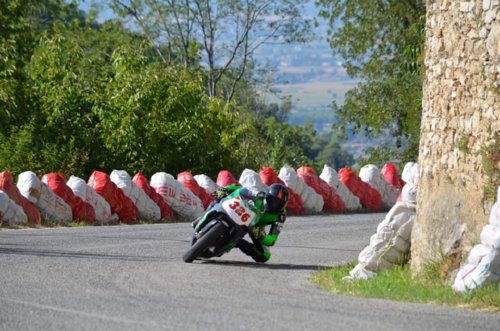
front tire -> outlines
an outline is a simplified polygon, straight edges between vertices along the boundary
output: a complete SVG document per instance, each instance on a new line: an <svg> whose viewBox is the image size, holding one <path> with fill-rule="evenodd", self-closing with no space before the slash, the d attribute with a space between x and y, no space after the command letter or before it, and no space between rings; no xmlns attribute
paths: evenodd
<svg viewBox="0 0 500 331"><path fill-rule="evenodd" d="M220 223L216 223L206 234L196 241L194 245L183 255L183 262L190 263L199 256L210 246L224 233L225 229L224 225Z"/></svg>

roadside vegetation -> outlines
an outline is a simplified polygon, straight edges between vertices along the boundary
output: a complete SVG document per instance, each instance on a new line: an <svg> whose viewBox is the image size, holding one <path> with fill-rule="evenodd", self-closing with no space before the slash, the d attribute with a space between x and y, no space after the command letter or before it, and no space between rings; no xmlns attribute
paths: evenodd
<svg viewBox="0 0 500 331"><path fill-rule="evenodd" d="M408 266L401 266L378 273L374 278L367 280L357 280L351 281L343 280L343 277L348 276L356 262L348 264L315 273L310 280L320 288L337 294L369 298L375 298L418 303L436 304L455 307L473 309L487 312L500 313L500 283L482 287L470 293L463 295L455 293L451 286L452 278L449 272L449 264L445 262L429 264L420 275L412 275Z"/></svg>
<svg viewBox="0 0 500 331"><path fill-rule="evenodd" d="M370 163L376 164L384 160L400 160L404 162L415 161L418 155L418 150L422 104L423 68L423 47L425 39L425 0L383 1L362 0L354 1L332 0L316 0L321 16L329 21L330 28L328 38L333 52L343 59L347 74L360 81L355 87L346 93L344 105L335 105L338 134L363 133L372 138L382 138L384 143L366 150L366 158L359 164Z"/></svg>
<svg viewBox="0 0 500 331"><path fill-rule="evenodd" d="M320 169L325 162L336 168L353 165L353 157L345 152L331 132L321 138L310 124L303 127L289 125L287 121L293 105L286 95L277 103L266 103L265 93L272 93L272 77L264 80L266 70L257 65L253 55L259 46L267 42L307 42L310 37L310 21L301 17L300 6L307 1L225 1L215 2L193 1L187 3L142 0L101 2L101 6L113 5L114 17L105 21L99 21L97 6L85 13L77 8L78 1L50 0L0 0L0 155L0 171L8 170L15 176L28 169L39 175L54 172L86 178L96 169L109 173L112 169L123 169L130 173L141 172L148 177L159 170L175 174L185 171L215 176L223 168L240 174L244 168L259 169L264 165L278 168L288 164L294 167L310 165ZM235 34L219 38L222 31Z"/></svg>

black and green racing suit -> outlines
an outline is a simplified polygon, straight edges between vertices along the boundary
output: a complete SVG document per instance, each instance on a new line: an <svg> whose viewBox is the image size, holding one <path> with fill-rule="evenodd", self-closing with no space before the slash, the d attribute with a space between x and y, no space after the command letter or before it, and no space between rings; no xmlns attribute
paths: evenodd
<svg viewBox="0 0 500 331"><path fill-rule="evenodd" d="M230 185L218 190L217 195L219 200L239 189L238 194L244 199L253 201L253 210L259 219L255 222L256 226L251 228L249 232L251 242L241 239L236 246L245 254L251 257L257 262L265 262L269 260L271 256L270 247L274 245L277 240L286 219L286 210L282 209L278 214L265 212L265 193L261 192L254 194L249 190L236 185ZM269 231L265 232L267 227L269 227Z"/></svg>

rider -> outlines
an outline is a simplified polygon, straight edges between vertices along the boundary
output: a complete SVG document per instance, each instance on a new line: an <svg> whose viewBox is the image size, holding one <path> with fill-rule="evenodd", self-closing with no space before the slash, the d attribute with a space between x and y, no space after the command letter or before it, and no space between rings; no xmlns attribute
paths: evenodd
<svg viewBox="0 0 500 331"><path fill-rule="evenodd" d="M265 262L269 260L271 256L269 247L274 245L277 239L286 219L286 205L289 195L287 188L283 185L279 184L273 184L264 192L259 192L255 195L249 190L236 185L230 185L220 189L217 193L217 200L220 200L229 194L239 189L239 194L242 199L253 201L253 211L260 216L256 226L250 229L249 233L252 243L242 238L236 245L242 252L251 257L257 262ZM265 227L270 225L269 232L266 233Z"/></svg>

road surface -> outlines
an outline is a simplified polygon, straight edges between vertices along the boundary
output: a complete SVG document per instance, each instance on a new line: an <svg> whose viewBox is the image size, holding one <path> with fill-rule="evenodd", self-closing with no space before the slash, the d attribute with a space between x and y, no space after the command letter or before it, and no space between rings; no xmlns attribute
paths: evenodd
<svg viewBox="0 0 500 331"><path fill-rule="evenodd" d="M302 217L289 217L277 245L272 251L272 259L266 264L257 264L237 250L213 261L196 261L191 264L182 263L181 255L189 248L192 229L188 223L123 226L11 230L0 231L0 330L295 330L500 330L500 314L491 314L446 307L340 296L317 289L308 279L316 270L354 260L376 229L385 214L355 214Z"/></svg>

